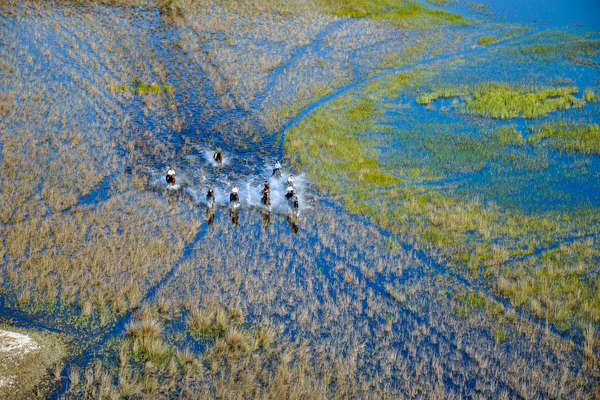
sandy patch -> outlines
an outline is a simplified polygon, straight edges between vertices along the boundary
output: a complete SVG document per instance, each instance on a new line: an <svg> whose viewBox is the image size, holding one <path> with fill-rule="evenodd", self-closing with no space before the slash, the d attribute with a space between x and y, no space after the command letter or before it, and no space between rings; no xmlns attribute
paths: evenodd
<svg viewBox="0 0 600 400"><path fill-rule="evenodd" d="M31 351L37 350L39 348L38 344L26 335L14 332L2 330L0 328L0 353L17 352L23 355Z"/></svg>
<svg viewBox="0 0 600 400"><path fill-rule="evenodd" d="M30 352L38 349L39 347L37 343L28 336L20 333L3 330L0 329L0 354L4 363L8 359L13 359L17 357L21 357ZM9 386L13 385L14 381L12 377L8 377L0 376L0 387Z"/></svg>

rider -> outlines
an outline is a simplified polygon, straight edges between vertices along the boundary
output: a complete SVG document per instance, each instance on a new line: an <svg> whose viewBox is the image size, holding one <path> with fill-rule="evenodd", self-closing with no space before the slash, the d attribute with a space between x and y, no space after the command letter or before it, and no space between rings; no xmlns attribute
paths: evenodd
<svg viewBox="0 0 600 400"><path fill-rule="evenodd" d="M171 185L174 185L175 183L175 171L173 167L170 167L167 172L166 178L166 182Z"/></svg>
<svg viewBox="0 0 600 400"><path fill-rule="evenodd" d="M300 207L299 206L298 198L292 186L288 186L287 188L287 192L285 196L288 201L289 205L296 210Z"/></svg>
<svg viewBox="0 0 600 400"><path fill-rule="evenodd" d="M277 161L273 170L272 176L280 177L281 175L281 165L279 161Z"/></svg>
<svg viewBox="0 0 600 400"><path fill-rule="evenodd" d="M230 203L239 203L239 198L238 189L237 187L233 187L233 188L230 195Z"/></svg>
<svg viewBox="0 0 600 400"><path fill-rule="evenodd" d="M290 175L287 180L287 183L288 187L294 187L294 179L293 175Z"/></svg>
<svg viewBox="0 0 600 400"><path fill-rule="evenodd" d="M261 203L266 206L268 206L271 204L270 199L270 192L268 188L266 188L262 190L262 194Z"/></svg>
<svg viewBox="0 0 600 400"><path fill-rule="evenodd" d="M270 185L268 181L265 181L264 184L263 189L261 191L261 195L263 195L266 190L267 193L270 189Z"/></svg>
<svg viewBox="0 0 600 400"><path fill-rule="evenodd" d="M214 206L215 200L214 192L212 186L208 191L206 195L206 200L208 207L212 208Z"/></svg>
<svg viewBox="0 0 600 400"><path fill-rule="evenodd" d="M222 164L223 158L222 152L221 150L217 150L213 155L213 159L219 164Z"/></svg>

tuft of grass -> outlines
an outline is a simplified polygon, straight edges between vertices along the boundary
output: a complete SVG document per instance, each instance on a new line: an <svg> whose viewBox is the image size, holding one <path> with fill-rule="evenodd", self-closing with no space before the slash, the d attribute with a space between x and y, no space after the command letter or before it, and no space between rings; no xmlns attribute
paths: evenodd
<svg viewBox="0 0 600 400"><path fill-rule="evenodd" d="M516 38L525 34L529 32L529 28L525 27L517 27L509 31L502 34L490 36L484 36L477 39L476 43L482 46L486 46L499 43L505 41Z"/></svg>
<svg viewBox="0 0 600 400"><path fill-rule="evenodd" d="M417 104L426 105L440 98L461 97L465 103L465 111L478 115L502 120L513 119L520 117L527 119L539 118L557 110L565 110L582 107L594 100L595 96L589 92L585 93L580 100L573 95L578 94L578 89L574 87L539 88L516 87L492 82L471 87L448 87L420 94L417 98Z"/></svg>
<svg viewBox="0 0 600 400"><path fill-rule="evenodd" d="M238 325L241 319L241 314L238 312L227 312L223 307L215 307L214 309L206 311L196 310L198 309L192 311L188 319L188 328L194 337L201 339L215 337L221 337L230 327Z"/></svg>
<svg viewBox="0 0 600 400"><path fill-rule="evenodd" d="M467 109L471 112L480 115L504 120L516 118L520 116L527 119L538 118L557 110L567 110L573 107L581 107L586 104L584 100L576 99L573 95L577 93L578 89L574 87L538 89L526 88L516 88L494 83L490 83L477 86L473 89L471 101L467 102Z"/></svg>
<svg viewBox="0 0 600 400"><path fill-rule="evenodd" d="M553 149L570 153L575 152L585 154L589 154L600 155L600 127L596 124L581 125L571 124L562 121L560 122L546 124L539 128L534 135L528 138L528 143L532 145L536 145L543 141L549 144Z"/></svg>
<svg viewBox="0 0 600 400"><path fill-rule="evenodd" d="M505 126L498 128L495 132L495 137L499 146L523 146L523 138L520 132L517 131L515 126L511 125L509 126Z"/></svg>
<svg viewBox="0 0 600 400"><path fill-rule="evenodd" d="M421 105L427 105L441 98L444 99L449 99L449 98L465 96L467 92L466 92L464 88L452 87L444 87L433 91L428 93L422 93L417 97L416 102Z"/></svg>

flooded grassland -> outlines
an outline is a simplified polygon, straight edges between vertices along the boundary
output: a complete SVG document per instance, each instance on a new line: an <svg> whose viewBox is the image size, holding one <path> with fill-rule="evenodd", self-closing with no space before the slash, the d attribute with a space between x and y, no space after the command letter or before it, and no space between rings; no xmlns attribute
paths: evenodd
<svg viewBox="0 0 600 400"><path fill-rule="evenodd" d="M279 2L163 1L17 2L0 0L0 261L0 320L5 324L58 342L61 350L34 372L46 384L22 389L40 398L125 398L136 397L233 398L594 398L599 390L600 285L598 280L600 207L598 33L586 28L498 22L488 8L464 2L352 1ZM283 198L287 175L295 174L300 210L294 213ZM271 208L261 206L259 192L265 180L271 182ZM231 210L227 199L233 186L239 187L241 206ZM171 165L177 171L177 185L167 186L163 176ZM283 163L283 178L270 176L277 160ZM216 205L207 209L205 194L212 186ZM223 150L223 164L215 163L211 154Z"/></svg>

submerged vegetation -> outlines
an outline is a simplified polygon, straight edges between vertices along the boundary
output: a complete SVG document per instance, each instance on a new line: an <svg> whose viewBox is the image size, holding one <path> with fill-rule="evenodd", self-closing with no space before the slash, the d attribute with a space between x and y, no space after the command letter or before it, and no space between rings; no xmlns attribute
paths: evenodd
<svg viewBox="0 0 600 400"><path fill-rule="evenodd" d="M584 154L589 154L600 155L600 130L597 124L583 125L570 124L563 122L547 124L540 127L533 136L528 138L528 143L533 144L546 143L550 145L553 149L566 152L576 152Z"/></svg>
<svg viewBox="0 0 600 400"><path fill-rule="evenodd" d="M597 67L599 62L595 61L600 50L600 40L597 36L591 36L590 34L580 35L567 34L559 31L554 31L545 34L541 38L544 42L523 45L518 52L529 59L540 62L554 62L562 60L566 60L574 64L586 66Z"/></svg>

